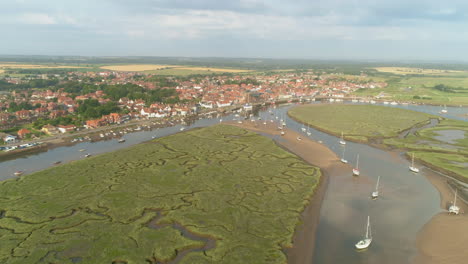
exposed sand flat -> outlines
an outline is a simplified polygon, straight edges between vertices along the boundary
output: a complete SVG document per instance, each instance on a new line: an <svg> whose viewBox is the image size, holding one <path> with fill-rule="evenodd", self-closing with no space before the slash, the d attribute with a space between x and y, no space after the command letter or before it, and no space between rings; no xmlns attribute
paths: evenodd
<svg viewBox="0 0 468 264"><path fill-rule="evenodd" d="M289 264L295 264L312 263L315 244L315 235L320 215L321 204L325 193L328 182L328 178L332 171L337 170L341 170L347 166L341 163L338 156L324 145L314 141L301 134L286 128L282 129L286 132L284 136L280 136L280 132L276 123L269 123L263 126L263 121L257 121L253 122L245 120L242 124L231 122L229 124L241 127L249 130L272 135L277 135L281 138L276 140L277 144L302 158L306 161L315 166L321 168L322 174L321 182L309 204L305 209L302 215L302 225L298 226L294 235L293 247L286 250ZM301 140L296 139L301 136Z"/></svg>
<svg viewBox="0 0 468 264"><path fill-rule="evenodd" d="M457 198L457 204L460 208L461 214L457 216L453 215L449 215L446 211L440 213L433 217L422 229L419 233L417 239L417 246L419 250L419 255L415 257L414 262L418 264L464 264L468 263L468 251L466 247L468 244L468 214L468 206L461 200ZM437 188L441 196L441 209L447 210L454 198L454 194L443 177L435 175L430 175L426 178Z"/></svg>

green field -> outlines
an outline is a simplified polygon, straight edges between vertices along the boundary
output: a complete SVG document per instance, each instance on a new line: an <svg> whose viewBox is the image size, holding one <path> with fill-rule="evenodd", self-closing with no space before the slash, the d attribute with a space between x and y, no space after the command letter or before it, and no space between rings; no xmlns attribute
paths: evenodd
<svg viewBox="0 0 468 264"><path fill-rule="evenodd" d="M465 73L456 73L461 76L394 76L385 78L388 85L387 87L378 89L361 89L356 92L356 95L361 96L375 96L383 93L388 96L388 100L413 101L427 104L454 105L468 105L468 74L464 72ZM433 87L440 84L449 86L455 89L454 92L446 92L435 89Z"/></svg>
<svg viewBox="0 0 468 264"><path fill-rule="evenodd" d="M291 246L294 231L300 220L300 214L308 203L320 179L320 171L296 156L275 145L272 140L242 129L225 125L219 125L212 127L194 130L166 137L125 149L73 162L32 174L0 183L0 262L24 264L33 263L81 263L92 264L113 263L118 264L165 263L179 256L178 263L286 263L286 256L281 249Z"/></svg>
<svg viewBox="0 0 468 264"><path fill-rule="evenodd" d="M343 132L345 139L360 141L367 141L374 138L384 138L397 136L400 132L420 123L425 123L433 116L419 112L396 108L391 108L382 106L366 105L347 105L325 104L319 105L308 105L292 108L288 113L290 116L299 121L310 125L318 129L338 136Z"/></svg>

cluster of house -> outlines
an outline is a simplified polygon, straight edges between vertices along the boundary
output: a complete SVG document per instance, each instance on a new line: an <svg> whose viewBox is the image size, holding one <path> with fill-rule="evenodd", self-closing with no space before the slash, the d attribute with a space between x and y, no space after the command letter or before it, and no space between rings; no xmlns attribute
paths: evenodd
<svg viewBox="0 0 468 264"><path fill-rule="evenodd" d="M153 103L148 107L143 100L133 100L121 97L117 104L123 109L127 109L128 114L112 113L97 119L89 120L84 124L86 128L95 128L111 124L118 124L134 118L164 118L174 116L186 116L194 113L200 108L219 108L248 103L275 101L294 98L318 96L329 97L345 97L358 89L365 88L378 88L385 87L387 83L371 82L366 79L354 78L346 78L340 75L309 72L302 73L285 73L268 75L230 76L209 76L202 78L180 81L175 78L171 80L179 83L176 88L179 98L188 102L184 104L173 104ZM17 105L26 102L36 107L32 110L20 110L14 113L0 112L0 125L12 125L15 121L22 125L26 122L31 122L40 117L46 117L53 119L75 113L80 100L95 99L102 104L110 101L102 90L73 97L62 90L57 91L45 90L33 90L31 91L11 91L12 101L10 96L0 96L0 108L7 108L14 101ZM94 77L101 77L100 83L120 84L133 83L149 89L156 88L153 83L144 78L134 78L138 73L107 72L71 72L73 78ZM65 126L57 126L47 125L42 128L42 132L51 135L73 131L77 128L73 125ZM12 135L2 140L9 142L27 137L33 133L27 129L21 129L14 140Z"/></svg>

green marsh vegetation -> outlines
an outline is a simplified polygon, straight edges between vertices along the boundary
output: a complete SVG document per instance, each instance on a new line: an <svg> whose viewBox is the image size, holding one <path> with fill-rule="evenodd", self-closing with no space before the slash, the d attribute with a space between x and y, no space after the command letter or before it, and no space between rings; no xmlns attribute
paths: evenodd
<svg viewBox="0 0 468 264"><path fill-rule="evenodd" d="M387 147L406 150L408 155L414 154L416 159L431 167L442 171L463 181L468 182L468 123L463 121L448 119L443 119L435 126L424 128L423 124L428 124L429 120L440 117L414 111L390 107L367 105L347 105L325 104L323 105L301 106L290 110L289 115L302 122L337 136L343 131L346 139L361 142L373 142L378 139ZM404 137L400 136L402 132L411 128L415 128L413 132Z"/></svg>
<svg viewBox="0 0 468 264"><path fill-rule="evenodd" d="M236 127L224 125L194 130L158 139L126 149L80 160L0 183L0 263L7 263L104 263L126 263L130 264L166 262L183 255L178 263L285 263L287 259L281 249L291 246L294 231L300 220L300 215L312 196L320 178L320 170L307 164L303 160L275 145L272 140Z"/></svg>
<svg viewBox="0 0 468 264"><path fill-rule="evenodd" d="M388 138L397 136L402 131L410 128L416 124L420 124L428 122L430 118L434 118L434 116L428 114L402 109L371 105L352 105L330 104L323 104L321 105L307 105L293 108L287 113L295 119L329 133L339 136L343 131L345 139L368 142L370 140L378 138Z"/></svg>

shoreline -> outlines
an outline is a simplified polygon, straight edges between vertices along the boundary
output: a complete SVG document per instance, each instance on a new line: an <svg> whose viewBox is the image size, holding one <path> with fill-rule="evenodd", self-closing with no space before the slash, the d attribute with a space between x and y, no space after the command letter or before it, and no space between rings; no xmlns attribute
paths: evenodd
<svg viewBox="0 0 468 264"><path fill-rule="evenodd" d="M300 219L295 229L293 237L293 246L290 248L282 248L287 257L287 263L312 263L315 249L316 233L320 217L321 206L325 195L331 174L331 170L336 166L340 166L339 160L338 156L324 145L304 137L300 142L296 138L302 135L290 129L284 128L286 135L280 137L281 140L273 138L272 140L281 147L305 160L308 163L320 169L322 175L319 183L300 216ZM242 124L227 122L227 124L240 127L255 132L272 136L279 136L279 131L276 126L276 123L271 123L264 125L257 121L253 122L245 120ZM310 153L316 153L319 155L310 155Z"/></svg>
<svg viewBox="0 0 468 264"><path fill-rule="evenodd" d="M454 197L454 193L449 184L445 174L449 177L453 177L458 180L462 177L453 173L448 173L443 169L428 163L418 160L420 164L430 169L425 171L424 176L438 192L440 197L440 204L441 212L434 215L421 227L416 236L416 255L409 260L410 263L421 264L465 264L468 258L468 253L463 247L468 244L468 231L465 227L468 226L468 204L461 199L457 198L457 204L462 212L456 216L447 214L448 209ZM347 139L349 141L370 146L388 152L403 153L406 159L410 159L408 155L403 152L409 151L406 149L390 149L386 145ZM309 125L315 129L333 136L337 136L334 133ZM288 114L289 118L301 124L307 124L296 119Z"/></svg>
<svg viewBox="0 0 468 264"><path fill-rule="evenodd" d="M439 193L440 197L440 207L442 211L431 218L421 229L418 233L416 239L416 244L418 251L412 262L416 264L465 264L468 258L468 253L465 248L468 242L468 231L466 228L468 225L468 215L465 214L468 212L468 205L464 202L456 202L462 212L458 215L449 215L447 209L451 204L454 198L454 195L448 183L446 178L436 173L426 173L426 177Z"/></svg>

